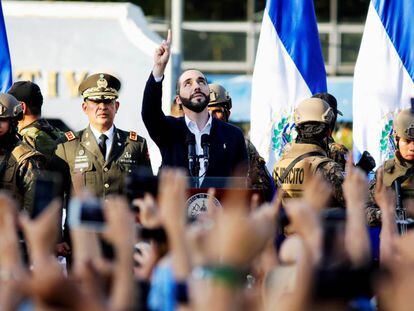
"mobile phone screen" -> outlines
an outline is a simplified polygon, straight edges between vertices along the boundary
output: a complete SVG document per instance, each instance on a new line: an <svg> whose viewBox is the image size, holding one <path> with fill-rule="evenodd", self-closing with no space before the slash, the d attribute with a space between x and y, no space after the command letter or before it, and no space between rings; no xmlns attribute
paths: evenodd
<svg viewBox="0 0 414 311"><path fill-rule="evenodd" d="M34 194L33 207L31 215L31 218L35 218L42 213L43 210L50 204L52 200L61 195L62 184L60 175L55 173L47 172L43 172L36 180L34 186Z"/></svg>

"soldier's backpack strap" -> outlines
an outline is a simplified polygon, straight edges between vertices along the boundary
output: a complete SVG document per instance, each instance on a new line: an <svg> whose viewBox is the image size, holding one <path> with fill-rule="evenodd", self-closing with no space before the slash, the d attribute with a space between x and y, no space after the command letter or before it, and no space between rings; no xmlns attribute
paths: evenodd
<svg viewBox="0 0 414 311"><path fill-rule="evenodd" d="M294 159L284 171L282 176L280 177L278 177L281 184L283 182L290 172L295 165L302 160L308 157L317 156L322 156L326 157L326 155L324 153L316 151L312 151L301 155Z"/></svg>
<svg viewBox="0 0 414 311"><path fill-rule="evenodd" d="M316 169L311 173L315 173L316 171L322 164L333 161L333 160L328 157L325 157L321 158L317 158L312 162L313 166Z"/></svg>

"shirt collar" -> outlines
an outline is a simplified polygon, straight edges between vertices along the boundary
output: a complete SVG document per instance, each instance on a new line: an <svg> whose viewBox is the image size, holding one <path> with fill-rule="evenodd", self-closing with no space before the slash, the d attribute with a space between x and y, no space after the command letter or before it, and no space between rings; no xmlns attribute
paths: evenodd
<svg viewBox="0 0 414 311"><path fill-rule="evenodd" d="M186 124L189 129L197 129L197 131L202 132L208 129L209 128L211 128L212 122L212 117L211 113L207 114L209 115L208 120L205 126L202 130L198 130L197 124L189 118L188 117L187 115L184 115L185 121Z"/></svg>
<svg viewBox="0 0 414 311"><path fill-rule="evenodd" d="M112 140L114 134L114 130L115 128L113 124L110 129L105 132L101 133L97 130L91 125L90 124L90 128L97 141L99 141L99 137L103 134L104 134L109 138L107 139Z"/></svg>

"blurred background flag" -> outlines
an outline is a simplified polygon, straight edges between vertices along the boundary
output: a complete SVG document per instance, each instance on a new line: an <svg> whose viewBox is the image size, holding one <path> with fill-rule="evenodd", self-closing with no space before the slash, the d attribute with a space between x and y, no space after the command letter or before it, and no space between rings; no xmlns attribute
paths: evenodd
<svg viewBox="0 0 414 311"><path fill-rule="evenodd" d="M273 170L273 165L280 156L284 146L292 140L293 119L292 114L293 110L302 99L309 97L313 94L326 91L326 75L313 4L313 0L297 0L293 1L279 0L268 0L264 12L252 82L251 115L251 139L261 155L266 159L268 169Z"/></svg>
<svg viewBox="0 0 414 311"><path fill-rule="evenodd" d="M353 101L353 132L354 150L358 153L368 150L375 159L378 166L393 154L392 124L396 110L410 107L410 97L414 97L414 0L372 0L370 4L362 40L354 74Z"/></svg>
<svg viewBox="0 0 414 311"><path fill-rule="evenodd" d="M0 2L0 92L4 92L8 90L12 83L12 73L10 55L8 44L7 35L5 26L3 13L1 1Z"/></svg>

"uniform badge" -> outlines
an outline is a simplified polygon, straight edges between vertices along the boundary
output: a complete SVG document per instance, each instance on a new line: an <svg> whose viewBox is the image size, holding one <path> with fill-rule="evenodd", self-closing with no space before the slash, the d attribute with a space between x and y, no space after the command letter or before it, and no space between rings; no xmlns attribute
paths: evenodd
<svg viewBox="0 0 414 311"><path fill-rule="evenodd" d="M197 193L189 198L186 203L187 205L187 215L188 219L193 219L197 218L200 214L205 213L208 211L207 203L210 197L210 195L206 193ZM218 200L214 197L212 197L212 202L215 207L219 207L221 208L222 206Z"/></svg>
<svg viewBox="0 0 414 311"><path fill-rule="evenodd" d="M132 156L129 152L125 152L124 157L128 159L132 157Z"/></svg>
<svg viewBox="0 0 414 311"><path fill-rule="evenodd" d="M130 131L130 135L129 136L130 140L135 141L137 141L138 137L137 138L137 133L133 131Z"/></svg>
<svg viewBox="0 0 414 311"><path fill-rule="evenodd" d="M82 148L81 151L80 149L78 153L81 157L82 156L86 153L85 152Z"/></svg>
<svg viewBox="0 0 414 311"><path fill-rule="evenodd" d="M75 139L76 138L73 132L71 131L67 131L69 132L65 132L65 135L68 141L71 141Z"/></svg>
<svg viewBox="0 0 414 311"><path fill-rule="evenodd" d="M104 78L104 74L100 74L100 78L98 79L97 84L98 88L105 88L103 89L107 88L108 84L107 80Z"/></svg>

